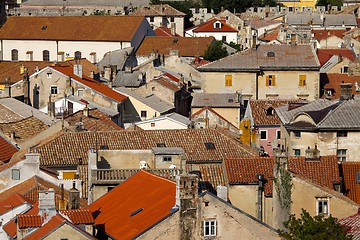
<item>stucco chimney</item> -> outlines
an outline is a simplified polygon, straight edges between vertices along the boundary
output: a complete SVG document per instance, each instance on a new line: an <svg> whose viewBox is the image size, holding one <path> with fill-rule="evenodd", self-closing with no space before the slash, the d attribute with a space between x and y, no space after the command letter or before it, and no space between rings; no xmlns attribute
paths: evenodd
<svg viewBox="0 0 360 240"><path fill-rule="evenodd" d="M73 67L73 74L81 78L82 78L83 73L82 69L82 65L80 64L75 64Z"/></svg>
<svg viewBox="0 0 360 240"><path fill-rule="evenodd" d="M305 159L308 160L319 160L320 155L320 151L317 149L317 145L316 144L314 149L312 149L309 147L306 149L305 154Z"/></svg>
<svg viewBox="0 0 360 240"><path fill-rule="evenodd" d="M88 105L86 105L83 110L83 114L84 116L89 117L89 108L86 106Z"/></svg>
<svg viewBox="0 0 360 240"><path fill-rule="evenodd" d="M73 181L73 186L69 191L69 209L79 209L80 207L80 193L78 189L76 189L75 185L75 181Z"/></svg>
<svg viewBox="0 0 360 240"><path fill-rule="evenodd" d="M56 215L55 196L55 192L53 188L49 188L48 190L40 190L38 191L39 197L39 215L43 217L44 221L45 222L46 222L51 219L51 217L55 216Z"/></svg>
<svg viewBox="0 0 360 240"><path fill-rule="evenodd" d="M343 100L347 100L352 98L352 84L350 83L341 83L340 86L340 95L341 93L340 99Z"/></svg>

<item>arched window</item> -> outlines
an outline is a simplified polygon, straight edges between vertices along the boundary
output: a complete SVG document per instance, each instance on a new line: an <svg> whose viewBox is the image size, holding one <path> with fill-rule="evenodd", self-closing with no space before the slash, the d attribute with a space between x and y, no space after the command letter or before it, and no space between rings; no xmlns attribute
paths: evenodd
<svg viewBox="0 0 360 240"><path fill-rule="evenodd" d="M48 50L44 50L43 53L43 61L50 61L50 54Z"/></svg>
<svg viewBox="0 0 360 240"><path fill-rule="evenodd" d="M81 60L81 52L80 51L76 51L74 55L75 55L75 59L79 60L80 58Z"/></svg>
<svg viewBox="0 0 360 240"><path fill-rule="evenodd" d="M18 50L16 49L12 49L11 52L11 60L14 61L18 61Z"/></svg>

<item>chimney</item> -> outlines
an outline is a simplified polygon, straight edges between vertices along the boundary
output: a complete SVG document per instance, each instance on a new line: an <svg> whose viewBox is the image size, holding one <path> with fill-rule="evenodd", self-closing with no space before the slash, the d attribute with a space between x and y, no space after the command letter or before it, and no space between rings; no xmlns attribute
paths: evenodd
<svg viewBox="0 0 360 240"><path fill-rule="evenodd" d="M15 131L13 131L10 136L11 140L15 140L16 136Z"/></svg>
<svg viewBox="0 0 360 240"><path fill-rule="evenodd" d="M223 200L227 202L227 187L225 186L217 186L217 196Z"/></svg>
<svg viewBox="0 0 360 240"><path fill-rule="evenodd" d="M171 35L174 36L176 36L176 24L175 23L171 23L171 24L170 28L171 26L170 32L171 30Z"/></svg>
<svg viewBox="0 0 360 240"><path fill-rule="evenodd" d="M37 154L35 149L34 153L29 153L25 154L25 159L24 163L26 164L26 168L23 169L27 172L30 172L36 174L38 171L39 173L40 160L40 156L41 156L38 152Z"/></svg>
<svg viewBox="0 0 360 240"><path fill-rule="evenodd" d="M93 79L94 79L94 75L95 75L94 71L91 71L90 74L90 78Z"/></svg>
<svg viewBox="0 0 360 240"><path fill-rule="evenodd" d="M293 32L291 35L291 45L296 45L296 36Z"/></svg>
<svg viewBox="0 0 360 240"><path fill-rule="evenodd" d="M257 201L258 207L258 220L261 221L262 221L263 209L263 195L265 179L264 180L264 175L261 174L257 176L258 182L258 203Z"/></svg>
<svg viewBox="0 0 360 240"><path fill-rule="evenodd" d="M79 209L80 207L80 193L78 189L76 189L75 185L75 181L73 181L73 186L69 191L69 204L68 208L71 209Z"/></svg>
<svg viewBox="0 0 360 240"><path fill-rule="evenodd" d="M252 41L252 48L255 49L257 48L257 36L255 33L252 38L253 38Z"/></svg>
<svg viewBox="0 0 360 240"><path fill-rule="evenodd" d="M60 184L61 198L59 201L59 210L66 210L66 202L64 196L64 184Z"/></svg>
<svg viewBox="0 0 360 240"><path fill-rule="evenodd" d="M342 82L340 85L340 99L343 100L348 100L352 98L352 84L350 83L346 83Z"/></svg>
<svg viewBox="0 0 360 240"><path fill-rule="evenodd" d="M23 77L23 83L24 99L24 103L28 105L30 105L30 84L28 72L26 67L22 66L20 69L20 73Z"/></svg>
<svg viewBox="0 0 360 240"><path fill-rule="evenodd" d="M319 160L320 155L320 151L317 149L317 145L316 144L314 149L312 149L309 147L306 149L305 154L305 160Z"/></svg>
<svg viewBox="0 0 360 240"><path fill-rule="evenodd" d="M82 78L83 73L82 69L82 65L80 64L75 64L73 67L73 72L74 70L73 74L81 78Z"/></svg>
<svg viewBox="0 0 360 240"><path fill-rule="evenodd" d="M56 103L52 102L51 98L51 94L49 95L48 110L48 115L51 117L55 117L55 104Z"/></svg>
<svg viewBox="0 0 360 240"><path fill-rule="evenodd" d="M180 227L181 225L180 234L180 239L192 239L195 234L195 229L197 218L198 193L198 176L194 174L184 173L176 176L176 207L178 207L180 212Z"/></svg>
<svg viewBox="0 0 360 240"><path fill-rule="evenodd" d="M54 216L56 215L55 198L55 192L53 188L49 188L48 190L40 190L38 191L39 197L39 214L44 220L44 224Z"/></svg>
<svg viewBox="0 0 360 240"><path fill-rule="evenodd" d="M83 114L84 116L89 117L89 108L86 106L88 105L86 105L83 110Z"/></svg>

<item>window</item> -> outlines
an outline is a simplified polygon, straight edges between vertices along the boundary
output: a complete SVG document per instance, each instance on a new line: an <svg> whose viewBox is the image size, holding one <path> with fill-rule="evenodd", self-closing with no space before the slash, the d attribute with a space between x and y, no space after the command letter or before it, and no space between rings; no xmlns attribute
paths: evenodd
<svg viewBox="0 0 360 240"><path fill-rule="evenodd" d="M26 54L27 61L33 61L33 51L27 51Z"/></svg>
<svg viewBox="0 0 360 240"><path fill-rule="evenodd" d="M317 200L316 207L317 211L317 215L328 215L329 213L329 200L324 198L320 198L318 199Z"/></svg>
<svg viewBox="0 0 360 240"><path fill-rule="evenodd" d="M16 49L12 49L11 52L11 60L14 61L18 61L18 50Z"/></svg>
<svg viewBox="0 0 360 240"><path fill-rule="evenodd" d="M281 131L277 130L277 139L281 139Z"/></svg>
<svg viewBox="0 0 360 240"><path fill-rule="evenodd" d="M216 236L216 220L205 220L204 223L204 236Z"/></svg>
<svg viewBox="0 0 360 240"><path fill-rule="evenodd" d="M231 87L232 85L232 75L225 75L225 86L227 87Z"/></svg>
<svg viewBox="0 0 360 240"><path fill-rule="evenodd" d="M301 132L299 131L294 131L293 134L294 132L294 137L299 138L301 137Z"/></svg>
<svg viewBox="0 0 360 240"><path fill-rule="evenodd" d="M47 74L47 78L52 78L52 72L48 72Z"/></svg>
<svg viewBox="0 0 360 240"><path fill-rule="evenodd" d="M299 75L299 86L306 86L306 75Z"/></svg>
<svg viewBox="0 0 360 240"><path fill-rule="evenodd" d="M63 179L76 179L76 172L63 172Z"/></svg>
<svg viewBox="0 0 360 240"><path fill-rule="evenodd" d="M155 127L155 123L151 123L151 127Z"/></svg>
<svg viewBox="0 0 360 240"><path fill-rule="evenodd" d="M346 154L347 150L345 149L338 149L337 151L337 155L338 161L346 161Z"/></svg>
<svg viewBox="0 0 360 240"><path fill-rule="evenodd" d="M266 86L275 86L275 75L269 75L267 76L266 77Z"/></svg>
<svg viewBox="0 0 360 240"><path fill-rule="evenodd" d="M342 73L348 73L348 69L349 67L348 66L344 66L342 70Z"/></svg>
<svg viewBox="0 0 360 240"><path fill-rule="evenodd" d="M141 116L142 118L146 118L147 116L147 111L141 111Z"/></svg>
<svg viewBox="0 0 360 240"><path fill-rule="evenodd" d="M96 52L91 52L90 54L90 58L92 63L96 63L97 61L96 56Z"/></svg>
<svg viewBox="0 0 360 240"><path fill-rule="evenodd" d="M58 90L57 86L51 86L51 91L50 91L52 95L54 95L58 94Z"/></svg>
<svg viewBox="0 0 360 240"><path fill-rule="evenodd" d="M225 42L226 42L226 38L227 40L226 36L222 36L222 41Z"/></svg>
<svg viewBox="0 0 360 240"><path fill-rule="evenodd" d="M170 156L163 156L163 162L171 162L172 161L172 157Z"/></svg>
<svg viewBox="0 0 360 240"><path fill-rule="evenodd" d="M44 50L43 53L43 61L50 61L50 54L48 50Z"/></svg>
<svg viewBox="0 0 360 240"><path fill-rule="evenodd" d="M300 156L301 154L301 153L300 149L293 149L294 151L294 156Z"/></svg>
<svg viewBox="0 0 360 240"><path fill-rule="evenodd" d="M337 133L337 137L347 137L347 131L340 131L338 132Z"/></svg>
<svg viewBox="0 0 360 240"><path fill-rule="evenodd" d="M150 22L154 22L154 17L150 17Z"/></svg>
<svg viewBox="0 0 360 240"><path fill-rule="evenodd" d="M215 147L214 143L210 142L206 142L205 144L204 142L206 149L210 150L211 149L215 149Z"/></svg>
<svg viewBox="0 0 360 240"><path fill-rule="evenodd" d="M260 139L263 140L267 140L267 131L265 130L261 130L260 133Z"/></svg>
<svg viewBox="0 0 360 240"><path fill-rule="evenodd" d="M157 147L166 147L166 144L164 143L157 143L157 145L156 143Z"/></svg>
<svg viewBox="0 0 360 240"><path fill-rule="evenodd" d="M276 110L272 107L268 107L270 108L266 109L266 114L267 116L271 116L274 115L275 111Z"/></svg>
<svg viewBox="0 0 360 240"><path fill-rule="evenodd" d="M81 52L80 51L76 51L74 54L76 60L77 58L77 60L81 59Z"/></svg>
<svg viewBox="0 0 360 240"><path fill-rule="evenodd" d="M20 170L18 169L13 169L12 172L12 179L15 180L20 180Z"/></svg>
<svg viewBox="0 0 360 240"><path fill-rule="evenodd" d="M84 89L78 89L77 93L79 97L82 97L84 92Z"/></svg>
<svg viewBox="0 0 360 240"><path fill-rule="evenodd" d="M221 28L221 24L218 22L215 23L215 28Z"/></svg>
<svg viewBox="0 0 360 240"><path fill-rule="evenodd" d="M171 17L170 20L170 22L174 22L174 17Z"/></svg>

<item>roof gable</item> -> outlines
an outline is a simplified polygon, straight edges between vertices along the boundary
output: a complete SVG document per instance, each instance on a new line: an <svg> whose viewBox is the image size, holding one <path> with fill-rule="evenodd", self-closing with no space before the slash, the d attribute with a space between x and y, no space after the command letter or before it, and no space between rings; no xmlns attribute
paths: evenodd
<svg viewBox="0 0 360 240"><path fill-rule="evenodd" d="M239 31L226 23L226 20L218 19L215 18L201 24L192 31L195 32L237 32Z"/></svg>
<svg viewBox="0 0 360 240"><path fill-rule="evenodd" d="M6 140L1 136L0 137L0 162L4 163L8 162L15 153L18 152L18 149L9 142Z"/></svg>
<svg viewBox="0 0 360 240"><path fill-rule="evenodd" d="M350 50L348 49L318 49L317 51L317 55L321 66L325 64L333 55L336 55L340 57L340 58L344 57L348 59L352 62L354 62L356 58L355 54Z"/></svg>

